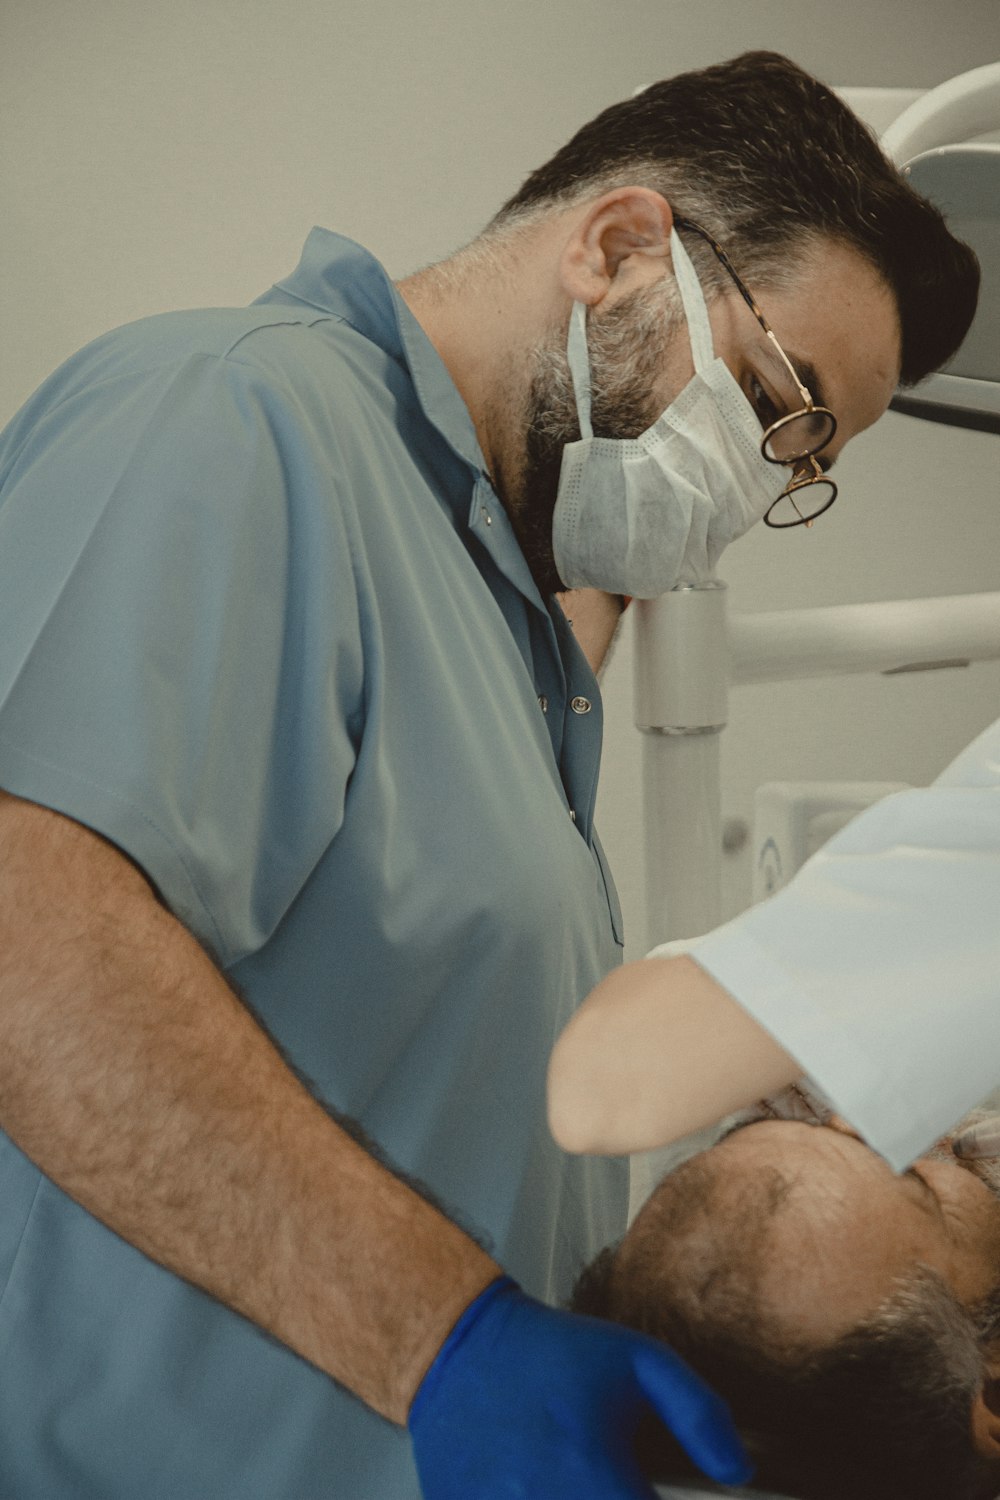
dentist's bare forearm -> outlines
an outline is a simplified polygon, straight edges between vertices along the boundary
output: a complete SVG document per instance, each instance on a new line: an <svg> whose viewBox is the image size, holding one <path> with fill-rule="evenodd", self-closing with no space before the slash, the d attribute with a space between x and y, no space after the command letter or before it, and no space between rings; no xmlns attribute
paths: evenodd
<svg viewBox="0 0 1000 1500"><path fill-rule="evenodd" d="M195 941L156 901L147 883L126 858L87 830L53 813L0 794L0 1125L41 1169L89 1211L144 1252L253 1320L394 1421L403 1422L420 1379L464 1306L499 1272L494 1262L437 1210L378 1164L328 1117L297 1079Z"/></svg>
<svg viewBox="0 0 1000 1500"><path fill-rule="evenodd" d="M645 1150L676 1140L796 1080L803 1069L692 958L686 957L642 959L612 971L591 993L559 1037L550 1060L548 1088L549 1124L556 1141L568 1151L610 1155Z"/></svg>

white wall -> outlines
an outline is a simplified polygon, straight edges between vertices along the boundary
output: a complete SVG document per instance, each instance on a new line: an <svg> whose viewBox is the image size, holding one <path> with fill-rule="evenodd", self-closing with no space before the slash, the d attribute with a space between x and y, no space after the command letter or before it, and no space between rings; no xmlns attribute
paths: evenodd
<svg viewBox="0 0 1000 1500"><path fill-rule="evenodd" d="M958 7L913 0L516 0L488 6L477 0L366 0L49 0L4 0L0 20L0 191L5 226L0 245L0 419L6 418L57 362L110 325L177 306L245 303L293 266L311 224L320 223L365 241L396 275L445 253L472 235L526 175L588 117L643 82L759 46L782 50L832 84L927 86L1000 55L1000 11L995 0L961 0ZM734 607L744 609L1000 588L1000 518L997 439L949 432L890 415L837 464L842 499L811 533L754 532L724 559ZM726 814L748 816L753 786L762 779L852 777L925 781L1000 709L1000 669L979 667L944 678L833 682L737 692L724 749ZM603 832L619 876L635 952L641 929L637 735L632 731L627 639L606 675L609 727L601 805ZM727 870L727 911L741 904L749 887L744 861Z"/></svg>

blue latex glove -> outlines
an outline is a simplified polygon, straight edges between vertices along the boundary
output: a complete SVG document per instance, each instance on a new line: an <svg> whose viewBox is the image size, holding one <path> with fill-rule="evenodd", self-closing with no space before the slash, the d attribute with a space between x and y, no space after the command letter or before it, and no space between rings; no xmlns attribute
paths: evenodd
<svg viewBox="0 0 1000 1500"><path fill-rule="evenodd" d="M642 1476L632 1450L638 1421L651 1409L659 1415L694 1461L711 1477L729 1485L747 1481L751 1470L723 1402L675 1355L655 1341L605 1321L554 1310L526 1296L506 1277L488 1287L464 1313L425 1377L411 1407L409 1423L424 1500L655 1500L654 1490Z"/></svg>

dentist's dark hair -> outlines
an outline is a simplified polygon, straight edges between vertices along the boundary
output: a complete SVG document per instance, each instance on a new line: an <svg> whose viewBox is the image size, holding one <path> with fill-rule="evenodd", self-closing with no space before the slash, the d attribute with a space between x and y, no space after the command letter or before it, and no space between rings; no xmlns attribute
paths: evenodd
<svg viewBox="0 0 1000 1500"><path fill-rule="evenodd" d="M723 63L652 84L636 96L605 109L529 177L488 226L487 234L623 185L641 185L662 193L677 213L702 225L722 243L742 276L753 285L781 285L802 269L802 257L819 236L835 240L863 255L891 290L898 310L902 345L901 384L912 385L945 363L959 348L975 313L979 283L978 263L971 249L951 235L939 210L916 192L882 152L874 136L835 93L786 58L772 52L752 52ZM686 245L705 284L722 285L712 253L688 236Z"/></svg>

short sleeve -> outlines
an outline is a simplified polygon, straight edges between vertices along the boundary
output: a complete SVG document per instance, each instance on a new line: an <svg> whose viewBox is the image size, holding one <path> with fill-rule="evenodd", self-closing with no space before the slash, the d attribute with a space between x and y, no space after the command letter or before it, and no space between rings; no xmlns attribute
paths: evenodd
<svg viewBox="0 0 1000 1500"><path fill-rule="evenodd" d="M931 787L894 794L861 814L825 846L772 898L690 945L692 955L797 1061L866 1140L899 1170L915 1159L1000 1083L1000 730L999 723L980 736Z"/></svg>
<svg viewBox="0 0 1000 1500"><path fill-rule="evenodd" d="M273 931L339 825L356 748L362 686L361 650L351 563L338 506L336 466L316 452L294 396L239 361L198 354L156 369L90 381L78 376L70 393L18 418L18 452L7 456L0 519L0 786L83 822L119 846L145 871L169 907L226 965L256 948Z"/></svg>

